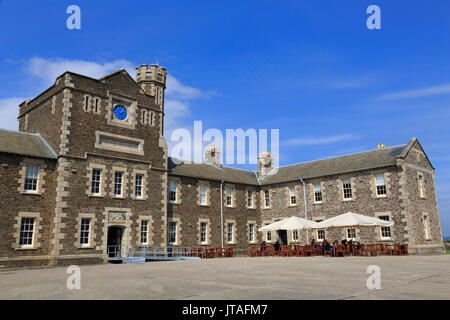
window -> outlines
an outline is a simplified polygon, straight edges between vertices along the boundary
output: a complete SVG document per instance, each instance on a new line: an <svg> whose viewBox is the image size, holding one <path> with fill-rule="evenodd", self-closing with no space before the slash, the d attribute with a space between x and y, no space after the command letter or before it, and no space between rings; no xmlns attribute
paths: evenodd
<svg viewBox="0 0 450 320"><path fill-rule="evenodd" d="M295 205L296 203L295 187L290 187L289 191L290 193L290 203L291 205Z"/></svg>
<svg viewBox="0 0 450 320"><path fill-rule="evenodd" d="M115 173L114 184L114 195L117 196L121 196L122 194L122 188L123 172L116 171Z"/></svg>
<svg viewBox="0 0 450 320"><path fill-rule="evenodd" d="M228 206L232 206L232 188L227 188L226 191L226 205Z"/></svg>
<svg viewBox="0 0 450 320"><path fill-rule="evenodd" d="M421 198L424 198L425 196L425 191L424 180L422 175L419 175L418 178L419 190L419 194Z"/></svg>
<svg viewBox="0 0 450 320"><path fill-rule="evenodd" d="M205 222L201 222L200 227L200 242L203 244L207 242L207 236L206 238L207 232L207 223Z"/></svg>
<svg viewBox="0 0 450 320"><path fill-rule="evenodd" d="M97 97L95 100L95 113L98 113L98 108L99 100Z"/></svg>
<svg viewBox="0 0 450 320"><path fill-rule="evenodd" d="M145 124L146 120L145 122L146 114L146 110L143 110L142 113L142 123Z"/></svg>
<svg viewBox="0 0 450 320"><path fill-rule="evenodd" d="M148 220L141 220L141 241L140 239L141 244L147 244L148 242Z"/></svg>
<svg viewBox="0 0 450 320"><path fill-rule="evenodd" d="M169 186L169 201L172 202L176 202L177 198L177 182L175 181L170 181Z"/></svg>
<svg viewBox="0 0 450 320"><path fill-rule="evenodd" d="M138 198L142 198L142 189L143 179L143 175L139 174L136 174L135 180L136 178L135 185L135 197Z"/></svg>
<svg viewBox="0 0 450 320"><path fill-rule="evenodd" d="M427 240L431 239L431 234L430 230L429 219L428 215L424 215L423 217L423 221L424 229L425 239Z"/></svg>
<svg viewBox="0 0 450 320"><path fill-rule="evenodd" d="M322 190L320 182L319 184L314 184L314 201L317 203L322 202Z"/></svg>
<svg viewBox="0 0 450 320"><path fill-rule="evenodd" d="M384 239L390 239L391 237L391 228L389 227L381 227L381 238ZM390 221L389 218L389 216L379 216L378 218L385 221Z"/></svg>
<svg viewBox="0 0 450 320"><path fill-rule="evenodd" d="M343 193L344 199L351 199L352 197L352 193L351 184L350 180L344 180L343 183Z"/></svg>
<svg viewBox="0 0 450 320"><path fill-rule="evenodd" d="M177 241L177 223L176 221L173 221L169 222L169 243L172 244L176 243Z"/></svg>
<svg viewBox="0 0 450 320"><path fill-rule="evenodd" d="M89 241L90 223L91 218L82 218L81 221L81 225L80 244L82 246L87 246L89 245Z"/></svg>
<svg viewBox="0 0 450 320"><path fill-rule="evenodd" d="M382 196L386 195L386 187L384 174L380 174L375 176L375 181L377 196Z"/></svg>
<svg viewBox="0 0 450 320"><path fill-rule="evenodd" d="M356 230L354 228L351 228L347 229L347 240L356 240Z"/></svg>
<svg viewBox="0 0 450 320"><path fill-rule="evenodd" d="M233 241L233 223L228 223L227 226L227 237L228 243L232 243Z"/></svg>
<svg viewBox="0 0 450 320"><path fill-rule="evenodd" d="M150 125L153 126L154 124L154 114L152 111L150 114Z"/></svg>
<svg viewBox="0 0 450 320"><path fill-rule="evenodd" d="M254 242L254 229L255 225L254 224L250 224L248 225L249 231L249 242Z"/></svg>
<svg viewBox="0 0 450 320"><path fill-rule="evenodd" d="M207 189L205 185L200 185L200 204L202 205L206 205L207 203L206 199L206 195Z"/></svg>
<svg viewBox="0 0 450 320"><path fill-rule="evenodd" d="M89 111L89 96L86 96L85 99L85 111Z"/></svg>
<svg viewBox="0 0 450 320"><path fill-rule="evenodd" d="M26 167L26 171L24 189L26 191L37 191L38 180L39 170L39 165L27 164Z"/></svg>
<svg viewBox="0 0 450 320"><path fill-rule="evenodd" d="M318 241L323 241L325 238L325 230L323 229L318 229L317 232L317 237Z"/></svg>
<svg viewBox="0 0 450 320"><path fill-rule="evenodd" d="M253 206L254 201L253 200L253 191L249 190L248 189L248 193L247 202L248 200L247 206L250 208L254 207Z"/></svg>
<svg viewBox="0 0 450 320"><path fill-rule="evenodd" d="M94 194L100 194L100 188L101 174L101 170L99 169L93 169L92 172L92 178L91 193Z"/></svg>
<svg viewBox="0 0 450 320"><path fill-rule="evenodd" d="M266 235L266 241L270 242L272 237L271 236L271 232L267 232Z"/></svg>
<svg viewBox="0 0 450 320"><path fill-rule="evenodd" d="M299 230L293 230L292 233L292 237L293 241L297 241L299 240L298 231Z"/></svg>
<svg viewBox="0 0 450 320"><path fill-rule="evenodd" d="M265 206L266 208L270 206L269 190L265 190L264 192L264 196Z"/></svg>
<svg viewBox="0 0 450 320"><path fill-rule="evenodd" d="M25 217L24 216L21 220L20 237L19 243L19 247L28 247L33 245L33 237L35 221L35 218Z"/></svg>

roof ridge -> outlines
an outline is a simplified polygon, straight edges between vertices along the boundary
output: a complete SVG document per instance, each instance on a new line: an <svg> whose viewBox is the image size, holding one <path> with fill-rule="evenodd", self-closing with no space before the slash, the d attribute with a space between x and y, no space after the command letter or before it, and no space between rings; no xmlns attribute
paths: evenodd
<svg viewBox="0 0 450 320"><path fill-rule="evenodd" d="M391 149L402 147L406 147L407 145L408 144L403 144L401 145L394 146L388 147L378 148L370 150L353 153L348 154L339 156L335 156L327 157L319 159L302 162L297 163L283 166L278 167L280 168L284 168L287 167L294 166L302 164L310 163L318 161L327 160L337 158L341 158L349 156L378 151L382 150Z"/></svg>
<svg viewBox="0 0 450 320"><path fill-rule="evenodd" d="M24 134L36 136L39 136L39 133L35 133L27 132L12 130L10 129L0 128L1 131L14 132L12 133Z"/></svg>

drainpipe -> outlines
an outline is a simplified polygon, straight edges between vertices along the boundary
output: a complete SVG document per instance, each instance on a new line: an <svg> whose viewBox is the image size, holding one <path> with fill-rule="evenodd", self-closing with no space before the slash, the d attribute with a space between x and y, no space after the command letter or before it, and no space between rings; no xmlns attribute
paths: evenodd
<svg viewBox="0 0 450 320"><path fill-rule="evenodd" d="M299 178L299 179L303 185L304 195L304 205L305 215L305 219L308 219L307 212L306 194L306 192L305 183L302 178ZM306 241L308 245L309 243L309 232L307 228L306 230Z"/></svg>
<svg viewBox="0 0 450 320"><path fill-rule="evenodd" d="M224 246L224 237L223 220L223 181L222 179L220 186L220 197L221 203L220 207L221 211L221 242L222 252L223 254Z"/></svg>

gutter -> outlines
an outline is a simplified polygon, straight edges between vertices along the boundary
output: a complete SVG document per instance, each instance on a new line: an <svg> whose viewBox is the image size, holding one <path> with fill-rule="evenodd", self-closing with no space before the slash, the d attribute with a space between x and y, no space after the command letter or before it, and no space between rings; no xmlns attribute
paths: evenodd
<svg viewBox="0 0 450 320"><path fill-rule="evenodd" d="M300 182L303 184L304 198L304 203L305 219L309 220L308 219L307 211L306 194L306 190L305 183L302 178L299 178ZM306 231L306 241L309 245L309 232L307 228Z"/></svg>

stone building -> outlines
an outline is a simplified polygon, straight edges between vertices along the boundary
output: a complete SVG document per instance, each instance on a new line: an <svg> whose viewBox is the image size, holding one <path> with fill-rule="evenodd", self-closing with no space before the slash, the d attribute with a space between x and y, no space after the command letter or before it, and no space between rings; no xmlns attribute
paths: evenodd
<svg viewBox="0 0 450 320"><path fill-rule="evenodd" d="M142 65L136 69L136 81L123 69L97 79L65 71L52 86L33 99L21 103L19 111L19 132L0 130L0 265L18 266L98 263L107 260L107 246L119 245L234 246L236 252L245 252L249 246L263 241L272 242L279 238L286 243L303 242L310 239L355 239L360 241L409 243L410 253L442 252L443 246L433 168L418 140L414 138L407 144L394 147L380 146L376 149L361 153L281 167L272 175L274 158L267 152L260 154L258 172L221 166L220 151L212 146L206 149L205 163L178 162L168 156L164 133L164 94L166 79L165 69L156 65ZM348 211L378 217L395 222L391 228L363 228L301 232L259 233L259 226L293 215L319 221Z"/></svg>

